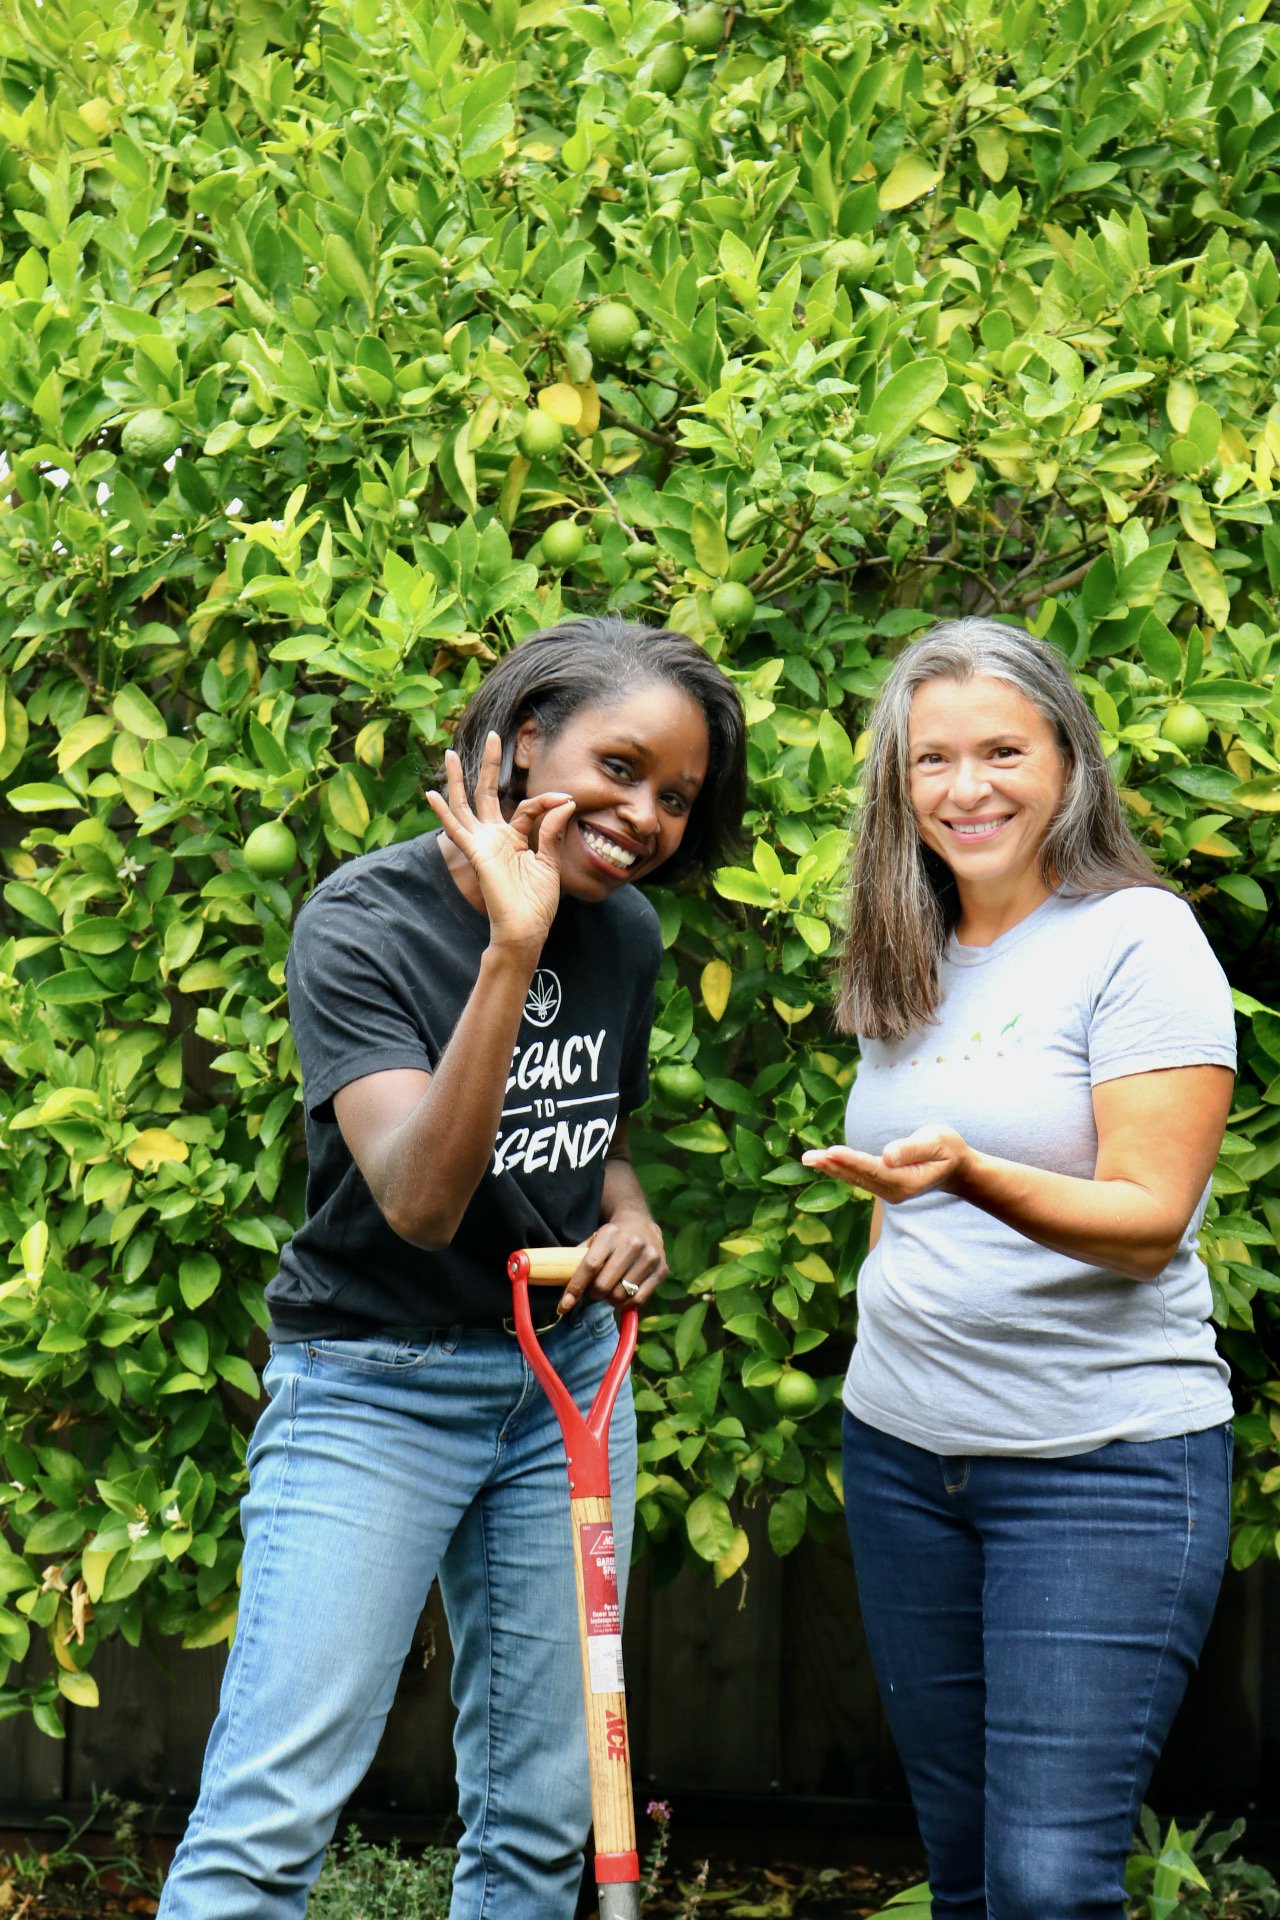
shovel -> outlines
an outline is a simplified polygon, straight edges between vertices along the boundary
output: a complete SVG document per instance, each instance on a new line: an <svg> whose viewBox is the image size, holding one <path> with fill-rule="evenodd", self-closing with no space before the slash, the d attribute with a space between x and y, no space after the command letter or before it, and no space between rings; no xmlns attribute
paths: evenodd
<svg viewBox="0 0 1280 1920"><path fill-rule="evenodd" d="M637 1338L636 1308L622 1309L617 1347L585 1420L539 1343L531 1319L528 1284L563 1283L578 1269L585 1247L522 1250L512 1254L507 1265L513 1289L515 1327L521 1350L548 1397L560 1423L566 1450L593 1821L599 1920L639 1920L641 1907L624 1683L620 1609L611 1503L608 1430L617 1396L629 1369Z"/></svg>

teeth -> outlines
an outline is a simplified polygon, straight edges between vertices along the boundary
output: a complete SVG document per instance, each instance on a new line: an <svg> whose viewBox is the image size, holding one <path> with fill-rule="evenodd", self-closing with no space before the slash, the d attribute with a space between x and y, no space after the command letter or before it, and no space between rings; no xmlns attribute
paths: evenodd
<svg viewBox="0 0 1280 1920"><path fill-rule="evenodd" d="M583 839L591 851L599 857L604 859L621 871L627 871L634 865L637 855L624 849L589 826L584 824L580 828Z"/></svg>
<svg viewBox="0 0 1280 1920"><path fill-rule="evenodd" d="M954 822L947 823L950 831L960 836L973 838L988 837L1002 826L1006 822L1003 819L967 825Z"/></svg>

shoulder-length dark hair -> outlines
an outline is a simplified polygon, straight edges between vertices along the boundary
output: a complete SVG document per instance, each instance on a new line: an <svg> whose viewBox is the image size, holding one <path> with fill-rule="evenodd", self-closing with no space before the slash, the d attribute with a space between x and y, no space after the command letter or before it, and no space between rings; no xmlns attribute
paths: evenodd
<svg viewBox="0 0 1280 1920"><path fill-rule="evenodd" d="M865 765L863 795L855 830L837 1020L842 1029L885 1040L900 1040L931 1022L940 1001L940 961L960 909L951 869L919 839L910 792L909 718L913 696L922 685L939 679L965 683L982 674L1003 680L1024 696L1051 725L1068 768L1063 798L1040 851L1043 884L1076 896L1104 894L1135 886L1166 887L1129 828L1104 756L1095 717L1071 680L1063 655L1020 629L977 617L940 624L909 644L896 661L871 714L872 743Z"/></svg>
<svg viewBox="0 0 1280 1920"><path fill-rule="evenodd" d="M492 669L461 715L452 738L472 801L487 733L496 731L504 743L499 785L504 797L515 794L520 777L513 764L517 728L531 716L545 739L552 739L574 712L587 705L612 706L643 685L661 682L680 688L700 706L707 726L709 753L707 776L692 806L680 847L654 875L668 882L690 872L708 872L730 859L740 846L746 795L745 730L741 698L724 672L686 635L627 622L614 615L574 618L523 639Z"/></svg>

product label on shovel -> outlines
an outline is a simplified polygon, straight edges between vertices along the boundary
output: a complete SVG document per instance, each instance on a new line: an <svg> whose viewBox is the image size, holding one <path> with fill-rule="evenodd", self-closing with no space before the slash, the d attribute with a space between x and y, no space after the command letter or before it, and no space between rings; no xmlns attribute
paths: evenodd
<svg viewBox="0 0 1280 1920"><path fill-rule="evenodd" d="M592 1693L616 1693L624 1690L622 1643L614 1532L611 1522L580 1523L579 1534L583 1578L590 1687Z"/></svg>

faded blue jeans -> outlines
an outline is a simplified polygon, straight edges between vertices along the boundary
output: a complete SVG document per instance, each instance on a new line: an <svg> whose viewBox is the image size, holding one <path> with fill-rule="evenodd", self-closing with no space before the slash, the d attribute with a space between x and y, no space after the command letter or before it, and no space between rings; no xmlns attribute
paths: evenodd
<svg viewBox="0 0 1280 1920"><path fill-rule="evenodd" d="M873 1429L845 1412L845 1502L864 1627L884 1709L906 1771L929 1861L935 1920L1124 1920L1124 1866L1143 1795L1210 1624L1228 1548L1231 1426L1149 1443L1120 1442L1062 1459L937 1456Z"/></svg>
<svg viewBox="0 0 1280 1920"><path fill-rule="evenodd" d="M386 1337L277 1346L264 1374L270 1399L252 1438L239 1621L194 1813L162 1894L162 1920L299 1920L342 1807L370 1766L431 1581L439 1574L454 1654L455 1740L463 1830L450 1920L572 1920L590 1811L564 1444L547 1399L507 1332L460 1330L414 1344ZM581 1406L587 1407L615 1346L616 1321L609 1307L591 1303L543 1336L544 1348ZM610 1442L620 1585L629 1560L635 1473L635 1414L625 1387L614 1414Z"/></svg>

